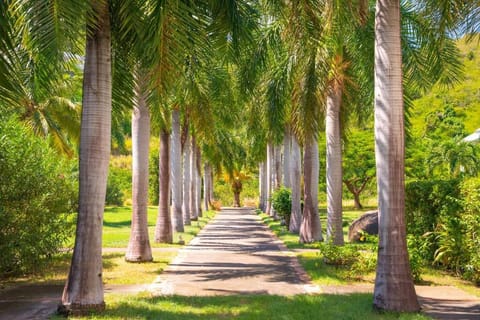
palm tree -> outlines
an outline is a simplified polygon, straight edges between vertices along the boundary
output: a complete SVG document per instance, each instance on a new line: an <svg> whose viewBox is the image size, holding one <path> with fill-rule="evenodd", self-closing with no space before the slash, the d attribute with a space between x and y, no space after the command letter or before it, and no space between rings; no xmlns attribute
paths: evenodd
<svg viewBox="0 0 480 320"><path fill-rule="evenodd" d="M404 189L404 121L402 83L402 59L400 39L400 0L377 0L375 24L375 129L379 216L379 239L377 271L374 292L374 305L377 309L417 312L420 308L415 291L409 263L406 240Z"/></svg>
<svg viewBox="0 0 480 320"><path fill-rule="evenodd" d="M183 216L182 212L183 196L182 187L183 189L182 180L183 173L182 168L181 137L180 118L180 112L179 108L174 108L172 111L172 121L171 144L172 159L171 160L171 181L172 203L172 219L174 232L183 232L184 230Z"/></svg>
<svg viewBox="0 0 480 320"><path fill-rule="evenodd" d="M289 231L293 233L299 233L302 219L301 202L301 173L302 175L301 166L301 149L296 136L292 134L291 147L291 154L290 165L287 172L290 174L290 178L292 194L291 193L292 201L290 223L289 227Z"/></svg>
<svg viewBox="0 0 480 320"><path fill-rule="evenodd" d="M156 243L173 243L173 232L172 221L170 211L170 158L170 153L173 151L170 147L170 134L166 129L162 129L160 133L160 141L159 174L159 203L157 220L155 230L155 234L154 238ZM175 204L173 203L172 209L174 208ZM173 195L173 188L172 193Z"/></svg>
<svg viewBox="0 0 480 320"><path fill-rule="evenodd" d="M191 205L190 201L191 195L191 175L190 171L191 163L190 159L191 147L191 136L188 131L188 126L185 132L186 132L186 136L185 141L183 145L183 204L182 208L183 216L183 221L184 225L191 225Z"/></svg>
<svg viewBox="0 0 480 320"><path fill-rule="evenodd" d="M84 76L83 102L80 145L79 208L76 236L71 266L62 297L61 309L67 312L77 313L86 310L103 310L105 307L102 277L102 225L110 151L111 99L111 30L108 3L103 1L92 2L92 8L95 18L88 25L86 41Z"/></svg>
<svg viewBox="0 0 480 320"><path fill-rule="evenodd" d="M146 83L145 76L139 75L137 78L136 98L132 118L132 209L131 232L126 252L125 260L131 262L138 262L153 261L148 232L147 210L148 200L148 179L150 127L150 112L147 104L145 90Z"/></svg>

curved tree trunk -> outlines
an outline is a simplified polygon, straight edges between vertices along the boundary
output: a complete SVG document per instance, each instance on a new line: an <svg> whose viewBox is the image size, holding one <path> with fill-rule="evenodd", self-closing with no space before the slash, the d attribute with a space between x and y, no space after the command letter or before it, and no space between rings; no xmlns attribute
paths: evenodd
<svg viewBox="0 0 480 320"><path fill-rule="evenodd" d="M274 149L273 145L270 141L267 146L267 169L266 174L267 176L266 181L267 181L266 188L267 192L266 199L266 214L271 215L273 214L272 209L271 197L272 195L274 176Z"/></svg>
<svg viewBox="0 0 480 320"><path fill-rule="evenodd" d="M111 32L107 2L98 2L92 1L92 6L97 13L96 18L96 26L90 25L87 34L83 89L83 102L79 162L79 208L74 249L70 269L59 308L59 312L66 313L79 314L93 310L101 310L105 309L102 275L102 227L110 152L111 118Z"/></svg>
<svg viewBox="0 0 480 320"><path fill-rule="evenodd" d="M196 140L195 135L192 134L190 142L190 206L191 214L190 219L194 221L198 220L199 213L197 206L197 197L196 193L197 185L196 154L197 156L196 149Z"/></svg>
<svg viewBox="0 0 480 320"><path fill-rule="evenodd" d="M327 97L326 128L326 147L327 151L326 166L327 206L327 240L332 242L336 245L344 245L342 219L342 151L340 125L340 109L342 101L342 83L334 82L329 88Z"/></svg>
<svg viewBox="0 0 480 320"><path fill-rule="evenodd" d="M283 144L283 185L287 188L291 188L291 181L290 164L292 155L291 153L292 135L290 129L287 127L285 130L285 132Z"/></svg>
<svg viewBox="0 0 480 320"><path fill-rule="evenodd" d="M172 112L172 122L171 145L171 152L172 158L170 162L171 164L171 177L170 175L171 183L172 205L172 220L173 230L176 232L183 232L184 230L182 209L183 201L183 183L182 162L181 139L180 116L180 110L174 109Z"/></svg>
<svg viewBox="0 0 480 320"><path fill-rule="evenodd" d="M148 197L149 173L149 151L150 129L150 113L146 101L144 91L144 79L139 79L136 91L136 104L134 107L132 118L132 212L131 231L129 241L126 252L125 260L129 262L143 262L152 260L152 254L149 240L147 215Z"/></svg>
<svg viewBox="0 0 480 320"><path fill-rule="evenodd" d="M292 201L290 222L289 227L289 231L295 233L299 233L302 218L301 205L301 151L296 137L292 134L291 155L288 171L290 175L291 188L292 192Z"/></svg>
<svg viewBox="0 0 480 320"><path fill-rule="evenodd" d="M400 0L377 0L375 23L375 122L376 164L378 187L379 217L379 236L378 259L373 302L375 307L382 310L403 311L413 312L420 310L411 274L407 249L406 240L404 185L404 120L402 82L402 63L400 37Z"/></svg>
<svg viewBox="0 0 480 320"><path fill-rule="evenodd" d="M304 205L302 221L299 240L302 243L310 243L323 240L321 230L318 207L318 186L319 162L318 145L316 139L310 138L305 142L304 153Z"/></svg>
<svg viewBox="0 0 480 320"><path fill-rule="evenodd" d="M191 147L190 149L191 142L190 135L188 132L186 138L184 145L184 149L183 153L184 157L183 165L184 163L183 172L183 205L182 209L183 213L183 221L184 225L191 225L191 218L190 220L191 212L190 202L191 194L191 169L190 171L191 164L190 157L190 153Z"/></svg>
<svg viewBox="0 0 480 320"><path fill-rule="evenodd" d="M173 238L172 221L170 213L170 142L170 134L166 129L162 129L160 133L159 170L159 203L158 212L155 230L155 242L160 243L173 243Z"/></svg>

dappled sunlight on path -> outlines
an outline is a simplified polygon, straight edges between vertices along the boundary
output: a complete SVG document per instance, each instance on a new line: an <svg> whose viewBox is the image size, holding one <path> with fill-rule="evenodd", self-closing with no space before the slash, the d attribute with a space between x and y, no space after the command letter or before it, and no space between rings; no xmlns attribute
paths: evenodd
<svg viewBox="0 0 480 320"><path fill-rule="evenodd" d="M176 258L151 287L154 294L205 295L243 294L264 294L291 295L319 291L309 281L308 277L300 266L294 254L286 249L281 241L275 238L270 231L250 209L242 208L224 208L202 231L191 243L181 250Z"/></svg>

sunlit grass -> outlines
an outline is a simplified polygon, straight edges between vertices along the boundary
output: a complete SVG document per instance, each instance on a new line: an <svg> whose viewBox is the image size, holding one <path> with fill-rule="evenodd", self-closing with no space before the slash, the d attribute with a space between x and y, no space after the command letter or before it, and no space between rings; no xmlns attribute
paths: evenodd
<svg viewBox="0 0 480 320"><path fill-rule="evenodd" d="M132 209L131 207L107 207L104 214L103 243L103 247L127 247L129 239ZM159 244L153 242L155 224L157 217L157 207L151 206L148 209L148 217L149 235L152 247L179 247L179 242L180 238L186 243L192 240L199 231L207 224L210 219L214 217L216 213L212 211L203 212L203 216L197 221L192 221L190 226L185 226L185 232L179 233L174 233L174 244Z"/></svg>
<svg viewBox="0 0 480 320"><path fill-rule="evenodd" d="M289 320L320 319L331 320L344 319L395 319L410 320L431 319L426 316L418 314L377 313L373 310L371 294L331 295L299 295L290 297L261 295L197 297L186 297L174 296L152 297L145 293L134 297L130 297L111 295L106 298L107 310L100 314L93 314L87 319L160 319L164 320L177 319L249 319L256 320L281 319ZM71 319L80 319L72 316Z"/></svg>

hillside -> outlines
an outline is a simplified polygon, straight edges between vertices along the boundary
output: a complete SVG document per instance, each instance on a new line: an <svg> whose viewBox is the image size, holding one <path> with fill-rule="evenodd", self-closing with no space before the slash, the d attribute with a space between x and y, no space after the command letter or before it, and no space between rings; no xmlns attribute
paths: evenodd
<svg viewBox="0 0 480 320"><path fill-rule="evenodd" d="M412 132L414 136L421 135L424 129L426 116L433 111L439 111L443 110L445 106L450 105L461 115L466 129L468 133L472 133L478 128L480 128L480 35L468 44L464 39L458 40L458 46L462 53L465 67L465 77L463 82L450 88L446 88L441 86L436 86L425 96L415 101L411 119L412 127Z"/></svg>

